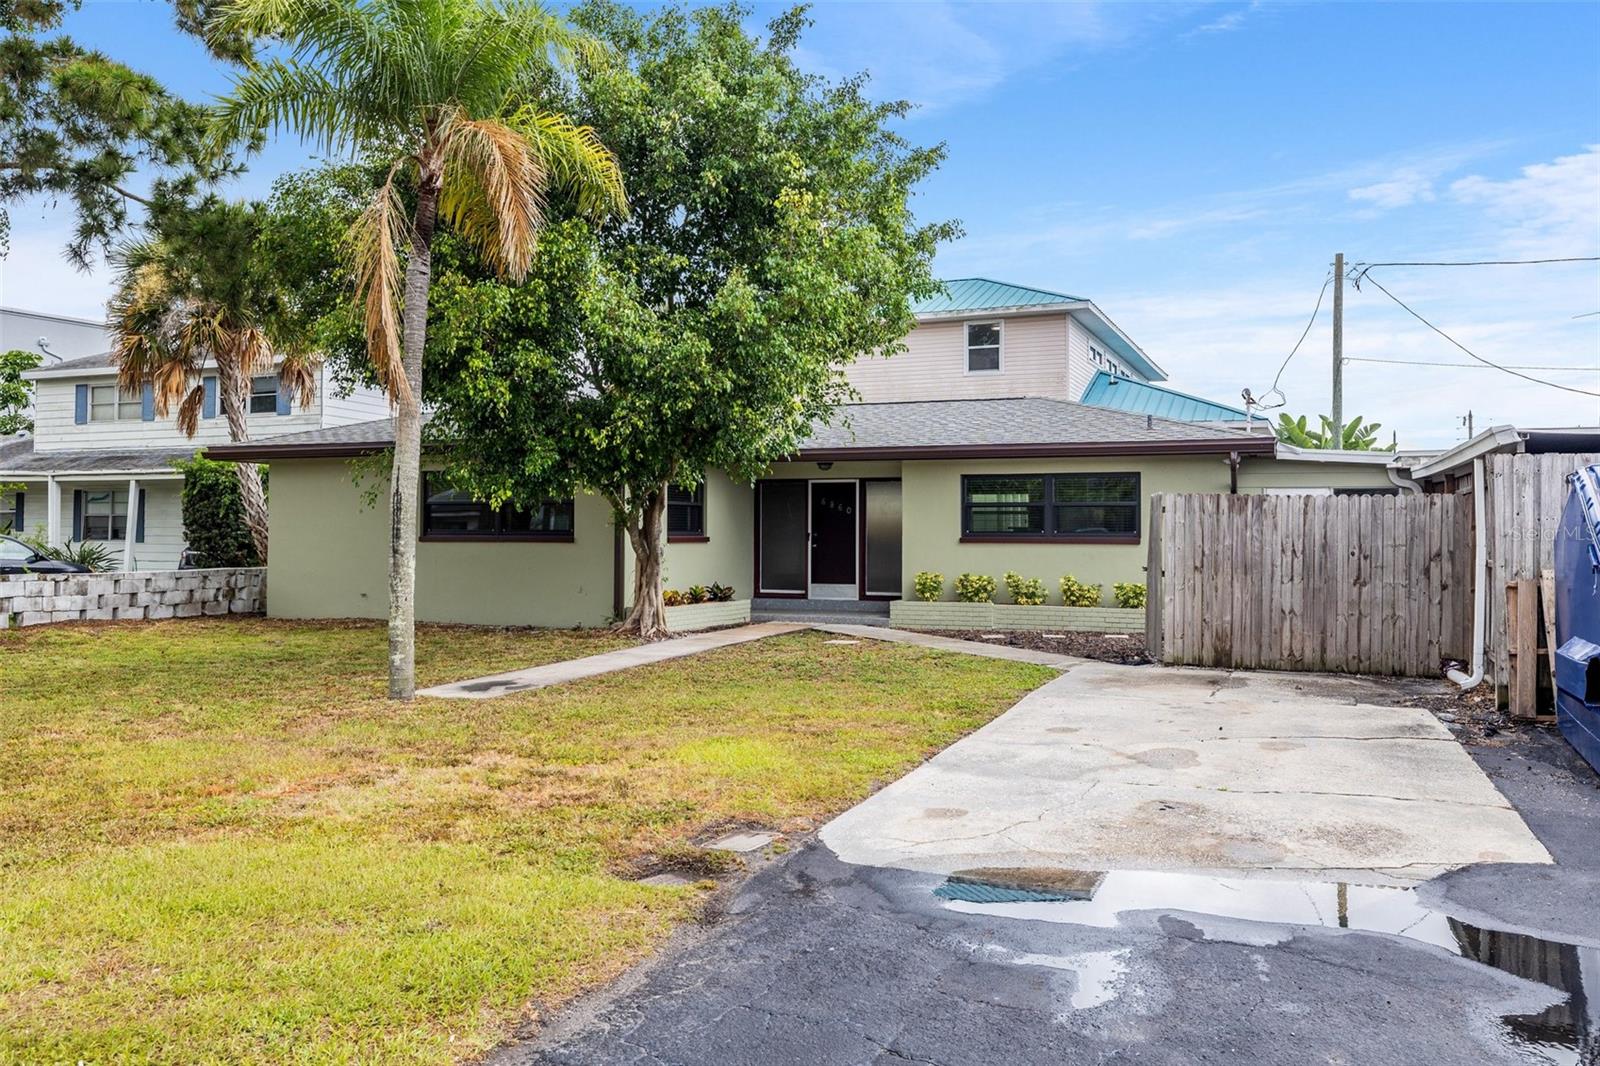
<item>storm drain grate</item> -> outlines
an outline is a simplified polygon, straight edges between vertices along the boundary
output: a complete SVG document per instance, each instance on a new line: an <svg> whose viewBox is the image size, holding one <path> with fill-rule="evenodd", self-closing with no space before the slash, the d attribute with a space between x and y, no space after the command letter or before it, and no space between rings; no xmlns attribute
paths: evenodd
<svg viewBox="0 0 1600 1066"><path fill-rule="evenodd" d="M937 897L947 900L982 904L1024 902L1064 902L1074 898L1066 894L1002 886L965 880L949 880L935 888L934 893Z"/></svg>

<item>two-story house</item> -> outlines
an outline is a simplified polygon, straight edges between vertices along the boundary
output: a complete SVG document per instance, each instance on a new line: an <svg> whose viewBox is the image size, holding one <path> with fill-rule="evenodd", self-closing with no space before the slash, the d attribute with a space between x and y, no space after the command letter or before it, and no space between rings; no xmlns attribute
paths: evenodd
<svg viewBox="0 0 1600 1066"><path fill-rule="evenodd" d="M1142 383L1165 381L1166 373L1091 300L982 278L947 280L945 292L916 306L917 326L906 339L906 350L891 358L861 359L848 370L848 378L865 402L1010 398L1028 396L1079 402L1098 373Z"/></svg>
<svg viewBox="0 0 1600 1066"><path fill-rule="evenodd" d="M175 411L158 418L151 388L131 393L120 391L106 338L101 353L50 362L24 374L34 385L34 434L0 441L0 531L9 529L43 537L52 544L98 542L120 553L122 569L163 569L177 566L185 543L181 511L182 476L171 463L229 439L226 421L219 408L215 377L206 378L200 429L192 439L177 431ZM368 421L388 415L387 401L377 390L359 389L343 396L325 368L319 371L315 402L302 408L270 375L254 378L250 388L248 424L251 437L265 437Z"/></svg>

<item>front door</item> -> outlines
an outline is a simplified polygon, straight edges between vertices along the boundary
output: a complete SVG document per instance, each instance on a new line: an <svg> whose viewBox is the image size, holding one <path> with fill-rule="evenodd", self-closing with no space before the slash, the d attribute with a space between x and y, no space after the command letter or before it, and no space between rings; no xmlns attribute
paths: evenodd
<svg viewBox="0 0 1600 1066"><path fill-rule="evenodd" d="M858 599L857 568L858 524L857 481L812 481L810 500L810 563L809 596L822 599Z"/></svg>

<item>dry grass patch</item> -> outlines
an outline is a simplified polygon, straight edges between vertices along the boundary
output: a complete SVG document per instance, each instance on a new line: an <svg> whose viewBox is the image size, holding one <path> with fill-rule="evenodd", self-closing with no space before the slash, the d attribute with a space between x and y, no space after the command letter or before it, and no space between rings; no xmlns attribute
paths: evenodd
<svg viewBox="0 0 1600 1066"><path fill-rule="evenodd" d="M55 627L0 633L0 1013L0 1061L453 1062L494 1045L533 1003L555 1003L609 978L650 950L699 903L696 890L647 887L618 876L649 854L682 854L702 830L723 823L811 826L979 725L1052 674L1037 667L887 644L826 646L818 634L797 634L498 700L390 703L383 698L384 630L374 625L221 620L135 626ZM624 643L609 633L424 628L419 634L419 676L430 684L593 653Z"/></svg>

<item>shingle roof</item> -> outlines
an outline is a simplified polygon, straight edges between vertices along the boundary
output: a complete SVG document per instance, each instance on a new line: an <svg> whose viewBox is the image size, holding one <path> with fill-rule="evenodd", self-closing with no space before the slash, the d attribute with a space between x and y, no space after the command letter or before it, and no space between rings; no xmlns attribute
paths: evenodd
<svg viewBox="0 0 1600 1066"><path fill-rule="evenodd" d="M0 442L0 478L8 476L44 476L50 474L71 473L140 474L173 472L172 461L191 458L198 449L194 445L176 448L118 449L87 449L36 451L33 437Z"/></svg>
<svg viewBox="0 0 1600 1066"><path fill-rule="evenodd" d="M1159 386L1126 378L1119 378L1105 371L1097 371L1082 395L1080 402L1088 405L1189 422L1222 421L1244 421L1248 416L1243 410Z"/></svg>
<svg viewBox="0 0 1600 1066"><path fill-rule="evenodd" d="M903 458L1034 454L1044 456L1082 454L1109 455L1160 452L1211 451L1271 452L1275 444L1271 436L1134 414L1059 400L1026 398L928 401L847 405L839 408L830 424L818 427L800 448L799 458ZM393 420L386 419L267 438L245 444L213 446L206 453L213 458L253 460L355 455L386 449L393 441Z"/></svg>
<svg viewBox="0 0 1600 1066"><path fill-rule="evenodd" d="M67 370L90 370L110 368L115 365L110 351L101 353L54 362L43 362L31 372L53 372Z"/></svg>
<svg viewBox="0 0 1600 1066"><path fill-rule="evenodd" d="M1157 418L1048 398L1025 397L983 400L948 400L848 405L840 408L830 426L818 427L802 446L802 456L813 452L858 449L878 450L965 449L1066 446L1070 449L1097 448L1113 454L1120 446L1133 446L1132 450L1149 450L1153 447L1201 442L1251 442L1257 439L1236 430Z"/></svg>
<svg viewBox="0 0 1600 1066"><path fill-rule="evenodd" d="M917 303L913 309L916 314L938 314L968 311L992 311L1004 309L1083 302L1079 297L982 278L964 278L944 281L945 292Z"/></svg>

